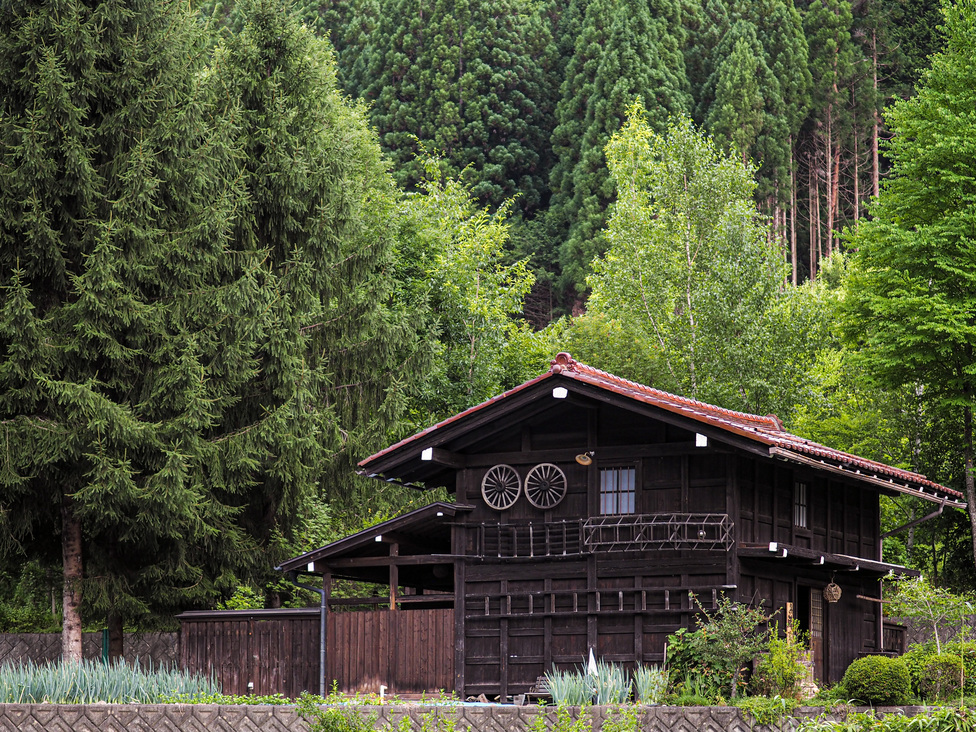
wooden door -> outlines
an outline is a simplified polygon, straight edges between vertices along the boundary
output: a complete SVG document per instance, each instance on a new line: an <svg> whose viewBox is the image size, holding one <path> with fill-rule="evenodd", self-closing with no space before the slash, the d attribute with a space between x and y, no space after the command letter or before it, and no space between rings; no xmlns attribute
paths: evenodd
<svg viewBox="0 0 976 732"><path fill-rule="evenodd" d="M807 639L809 652L815 680L821 684L825 679L825 634L826 630L824 601L822 591L818 588L798 584L796 588L796 600L795 615L800 631Z"/></svg>
<svg viewBox="0 0 976 732"><path fill-rule="evenodd" d="M816 588L802 588L809 592L810 601L809 606L809 622L810 648L815 680L820 683L824 681L825 632L826 626L824 619L824 600L822 592Z"/></svg>

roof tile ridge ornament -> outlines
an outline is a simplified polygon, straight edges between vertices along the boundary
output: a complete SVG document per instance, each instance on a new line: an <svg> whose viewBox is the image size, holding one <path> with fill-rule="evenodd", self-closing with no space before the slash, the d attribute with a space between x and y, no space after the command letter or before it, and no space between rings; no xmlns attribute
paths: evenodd
<svg viewBox="0 0 976 732"><path fill-rule="evenodd" d="M567 352L559 352L550 363L550 373L559 374L567 371L572 372L577 371L578 362Z"/></svg>

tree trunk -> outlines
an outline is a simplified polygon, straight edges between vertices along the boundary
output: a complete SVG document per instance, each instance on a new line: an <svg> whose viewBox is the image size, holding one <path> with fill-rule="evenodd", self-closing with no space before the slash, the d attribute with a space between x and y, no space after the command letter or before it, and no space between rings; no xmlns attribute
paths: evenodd
<svg viewBox="0 0 976 732"><path fill-rule="evenodd" d="M872 195L876 200L880 194L880 174L879 151L879 128L880 122L878 110L878 92L876 36L874 30L872 33L872 61L874 98L873 103L872 153Z"/></svg>
<svg viewBox="0 0 976 732"><path fill-rule="evenodd" d="M63 601L62 660L66 663L80 663L82 659L82 624L80 612L82 597L83 564L82 555L82 530L81 523L74 513L71 498L67 495L62 495L62 543L63 565Z"/></svg>
<svg viewBox="0 0 976 732"><path fill-rule="evenodd" d="M974 563L976 563L976 485L974 485L973 462L973 438L972 407L968 402L964 408L964 434L965 492L968 505L967 511L969 515L972 532L973 552ZM970 389L966 385L962 391L968 400Z"/></svg>
<svg viewBox="0 0 976 732"><path fill-rule="evenodd" d="M853 114L853 142L854 146L853 159L854 166L853 179L853 189L854 221L857 222L860 218L860 193L859 178L860 174L859 155L860 155L857 124L856 109Z"/></svg>
<svg viewBox="0 0 976 732"><path fill-rule="evenodd" d="M107 615L106 621L109 634L109 638L108 659L110 663L119 662L124 659L124 629L123 618L121 614L115 611L110 611Z"/></svg>
<svg viewBox="0 0 976 732"><path fill-rule="evenodd" d="M828 249L829 253L833 254L835 250L840 248L839 239L836 234L835 230L838 224L839 216L840 159L840 144L836 142L833 146L833 159L830 172L831 177L829 206L830 210L830 225L828 231L829 240Z"/></svg>
<svg viewBox="0 0 976 732"><path fill-rule="evenodd" d="M809 161L810 166L808 170L808 193L809 225L809 278L811 281L816 279L817 251L817 240L816 227L819 226L819 222L815 220L815 205L816 207L814 187L815 161L814 156L810 156Z"/></svg>
<svg viewBox="0 0 976 732"><path fill-rule="evenodd" d="M792 267L792 284L796 287L798 284L797 243L796 236L796 220L797 198L796 164L793 140L791 134L790 142L790 240Z"/></svg>

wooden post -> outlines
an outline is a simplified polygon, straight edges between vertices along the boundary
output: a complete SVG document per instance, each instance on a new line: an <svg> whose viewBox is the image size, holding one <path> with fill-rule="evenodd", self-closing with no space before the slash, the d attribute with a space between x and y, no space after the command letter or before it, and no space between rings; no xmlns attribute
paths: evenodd
<svg viewBox="0 0 976 732"><path fill-rule="evenodd" d="M390 603L389 608L392 612L397 610L397 599L399 578L398 577L398 566L394 559L399 556L399 544L395 542L390 544L390 556L393 560L390 565L389 572L389 599Z"/></svg>
<svg viewBox="0 0 976 732"><path fill-rule="evenodd" d="M328 666L328 607L331 596L332 584L333 583L331 570L327 568L323 573L323 579L321 603L320 631L322 638L320 652L320 695L325 696L327 683L329 679Z"/></svg>
<svg viewBox="0 0 976 732"><path fill-rule="evenodd" d="M794 603L790 602L786 602L785 614L786 636L787 642L792 644L795 641L793 628L794 612Z"/></svg>

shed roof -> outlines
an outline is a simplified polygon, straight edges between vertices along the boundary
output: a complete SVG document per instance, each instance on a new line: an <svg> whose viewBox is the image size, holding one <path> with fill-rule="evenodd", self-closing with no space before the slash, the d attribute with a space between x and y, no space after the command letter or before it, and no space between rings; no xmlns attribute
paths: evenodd
<svg viewBox="0 0 976 732"><path fill-rule="evenodd" d="M423 480L425 474L418 469L422 450L443 445L476 424L508 414L528 395L544 392L548 386L582 387L590 396L613 395L631 400L636 404L647 405L680 418L689 428L698 430L717 440L738 438L767 456L842 475L849 479L872 484L880 489L906 493L932 501L944 501L956 507L965 507L964 497L960 492L930 480L923 475L831 448L787 432L776 415L756 415L727 409L670 393L613 375L577 361L567 353L560 353L554 359L549 370L541 375L384 449L359 463L361 473L377 478Z"/></svg>
<svg viewBox="0 0 976 732"><path fill-rule="evenodd" d="M471 510L470 506L441 502L436 502L373 526L322 547L283 562L277 569L285 572L294 571L305 571L312 565L319 563L324 566L346 559L383 556L388 554L387 539L405 542L411 547L404 550L404 555L420 555L427 558L443 556L447 562L451 560L451 524L456 513Z"/></svg>

